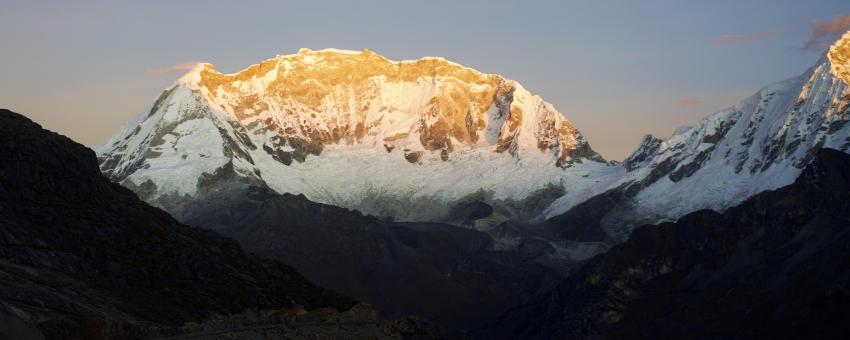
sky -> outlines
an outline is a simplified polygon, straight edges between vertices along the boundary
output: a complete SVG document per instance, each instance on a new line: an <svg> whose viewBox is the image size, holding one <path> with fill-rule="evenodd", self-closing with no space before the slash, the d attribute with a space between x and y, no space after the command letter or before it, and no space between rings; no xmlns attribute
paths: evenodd
<svg viewBox="0 0 850 340"><path fill-rule="evenodd" d="M76 1L0 0L0 106L22 113L46 127L90 146L103 142L133 116L142 111L194 61L210 62L227 74L276 55L296 53L299 48L369 49L394 60L440 56L486 73L497 73L515 80L563 112L606 159L623 160L646 133L666 138L677 128L734 104L767 85L802 73L818 61L838 30L850 28L850 4L847 0L625 1L242 1Z"/></svg>

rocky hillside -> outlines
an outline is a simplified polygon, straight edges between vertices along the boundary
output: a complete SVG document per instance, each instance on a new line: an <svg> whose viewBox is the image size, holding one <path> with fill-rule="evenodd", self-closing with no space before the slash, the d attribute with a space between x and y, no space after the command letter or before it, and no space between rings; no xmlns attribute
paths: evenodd
<svg viewBox="0 0 850 340"><path fill-rule="evenodd" d="M321 308L333 313L351 309L357 302L313 285L292 268L279 262L258 259L243 252L236 242L212 232L182 225L161 210L148 206L128 190L108 180L100 174L94 152L64 137L46 130L22 116L6 110L0 110L0 243L0 307L3 335L15 338L57 338L68 339L135 338L180 332L180 327L190 322L199 323L214 316L242 313L247 310L315 310ZM401 337L400 333L389 332L386 338ZM421 334L429 334L425 327ZM314 322L312 327L323 327Z"/></svg>
<svg viewBox="0 0 850 340"><path fill-rule="evenodd" d="M634 231L626 242L592 259L578 272L561 283L558 288L535 303L516 309L505 315L486 332L488 338L592 339L611 338L710 338L733 339L768 338L788 339L811 338L846 338L850 331L850 224L850 155L830 149L822 149L812 154L812 161L792 185L759 194L722 213L704 210L688 214L676 222L642 226Z"/></svg>
<svg viewBox="0 0 850 340"><path fill-rule="evenodd" d="M186 206L183 218L187 223L211 229L236 239L246 250L291 264L312 281L369 303L385 317L416 316L453 332L473 329L515 306L532 300L555 286L573 264L553 259L557 254L545 241L530 237L513 250L498 250L492 237L485 233L451 225L434 223L401 223L382 220L342 208L311 202L301 195L278 194L266 188L250 187L233 191L217 190L215 196L197 200Z"/></svg>

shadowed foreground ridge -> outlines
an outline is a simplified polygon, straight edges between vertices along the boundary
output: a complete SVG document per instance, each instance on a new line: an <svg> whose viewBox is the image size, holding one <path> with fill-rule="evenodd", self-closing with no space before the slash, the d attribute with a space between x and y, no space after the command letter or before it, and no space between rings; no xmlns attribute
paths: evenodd
<svg viewBox="0 0 850 340"><path fill-rule="evenodd" d="M352 309L356 301L315 286L290 267L274 261L261 260L245 254L234 240L207 231L182 225L167 214L140 201L131 191L110 182L100 174L94 152L62 136L43 129L25 117L7 110L0 111L0 267L0 337L23 338L135 338L168 333L188 322L203 324L206 319L219 315L243 314L247 310L284 310L313 318L311 326L321 332L321 323L337 311L358 311L368 307ZM383 337L398 337L405 332L419 332L415 323L408 326L396 324L395 334L379 328Z"/></svg>
<svg viewBox="0 0 850 340"><path fill-rule="evenodd" d="M690 213L676 222L637 228L627 242L595 258L573 276L566 279L552 293L534 303L515 310L502 317L502 322L489 330L494 335L517 338L715 338L732 339L755 338L846 338L850 333L850 165L850 156L832 149L822 149L792 185L757 195L722 213L706 210Z"/></svg>
<svg viewBox="0 0 850 340"><path fill-rule="evenodd" d="M239 190L215 189L216 196L200 197L184 208L184 215L177 217L188 224L206 228L234 238L248 251L290 264L312 281L368 303L384 316L395 317L410 315L419 317L450 332L473 329L517 305L530 301L555 287L570 267L569 263L545 262L550 249L528 242L519 251L494 249L494 239L485 233L440 223L401 223L382 220L343 208L311 202L302 195L278 194L265 188L249 187Z"/></svg>

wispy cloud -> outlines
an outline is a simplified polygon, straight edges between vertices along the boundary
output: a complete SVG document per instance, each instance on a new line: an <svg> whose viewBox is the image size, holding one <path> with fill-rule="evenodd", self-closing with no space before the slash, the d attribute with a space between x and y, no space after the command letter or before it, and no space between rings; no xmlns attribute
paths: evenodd
<svg viewBox="0 0 850 340"><path fill-rule="evenodd" d="M809 39L805 44L804 49L821 49L826 42L827 45L831 41L825 41L831 38L835 38L850 30L850 14L835 17L834 19L826 21L814 21L812 24L812 31Z"/></svg>
<svg viewBox="0 0 850 340"><path fill-rule="evenodd" d="M150 67L146 68L145 73L148 75L155 76L177 74L181 74L189 71L193 69L196 65L200 63L199 61L185 61L174 64L168 67L160 68L154 68Z"/></svg>
<svg viewBox="0 0 850 340"><path fill-rule="evenodd" d="M703 102L699 99L691 97L683 97L679 99L679 106L682 107L692 107L702 103Z"/></svg>
<svg viewBox="0 0 850 340"><path fill-rule="evenodd" d="M742 34L724 34L716 37L712 40L714 44L729 44L734 43L747 42L760 39L770 38L788 32L785 30L776 29L772 30L758 32L754 32Z"/></svg>

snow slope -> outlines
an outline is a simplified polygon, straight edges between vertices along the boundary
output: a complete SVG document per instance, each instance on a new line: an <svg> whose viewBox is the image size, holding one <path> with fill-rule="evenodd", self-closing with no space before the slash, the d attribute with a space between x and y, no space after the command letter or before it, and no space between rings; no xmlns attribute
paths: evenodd
<svg viewBox="0 0 850 340"><path fill-rule="evenodd" d="M528 211L540 212L554 197L592 180L582 177L612 167L596 154L569 121L550 104L526 91L520 84L497 75L481 73L437 57L395 62L369 51L313 50L301 49L297 54L278 56L233 74L222 74L209 64L200 64L163 92L148 111L141 114L109 141L97 148L104 173L140 193L143 198L168 210L199 193L212 180L238 177L266 185L278 192L304 194L312 200L405 220L436 220L450 213L451 205L462 200L479 199L504 206L500 213L511 219L531 217ZM523 205L531 198L535 206Z"/></svg>
<svg viewBox="0 0 850 340"><path fill-rule="evenodd" d="M626 171L620 179L609 182L603 191L620 190L627 199L600 219L610 237L621 240L627 236L633 226L675 219L687 213L701 209L724 210L759 192L778 188L792 183L819 148L828 147L848 152L850 148L850 91L847 86L850 79L850 31L829 50L816 66L801 75L764 88L757 93L732 107L704 118L692 127L679 130L665 141L648 135L623 165ZM546 210L546 217L560 216L582 202L565 195Z"/></svg>

